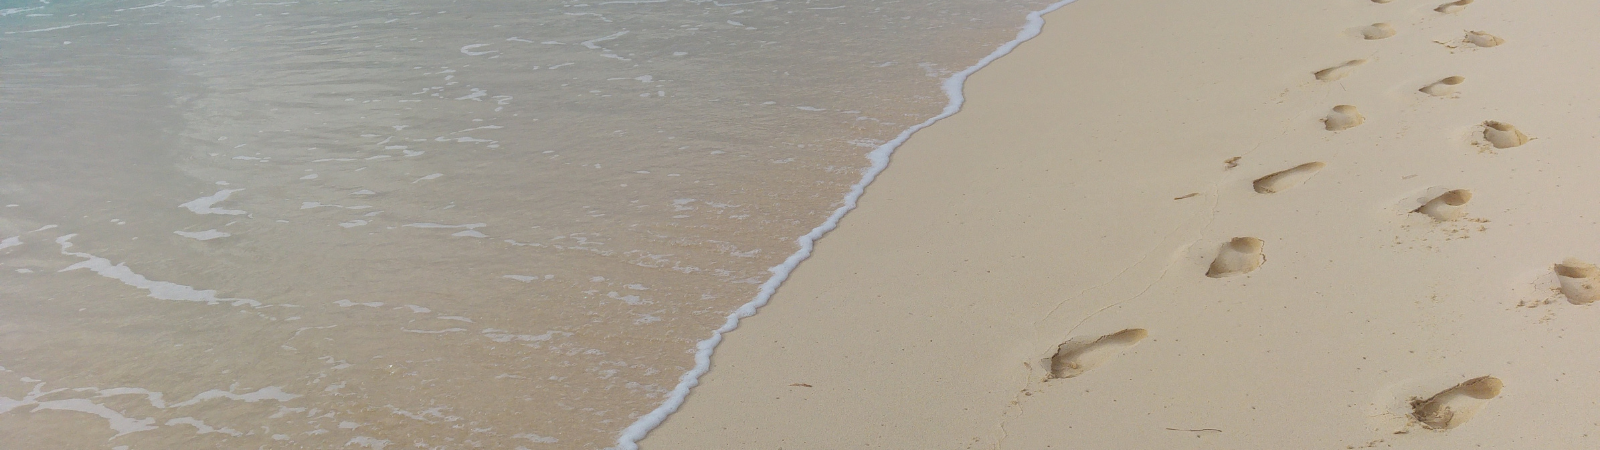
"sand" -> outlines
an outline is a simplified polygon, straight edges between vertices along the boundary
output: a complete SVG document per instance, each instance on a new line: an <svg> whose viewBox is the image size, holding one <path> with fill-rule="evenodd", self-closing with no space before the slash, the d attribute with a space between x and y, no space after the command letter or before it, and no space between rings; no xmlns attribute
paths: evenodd
<svg viewBox="0 0 1600 450"><path fill-rule="evenodd" d="M917 134L896 153L888 170L758 315L746 320L715 352L712 368L681 410L640 444L646 449L1039 448L1599 448L1600 358L1593 357L1600 335L1593 263L1600 262L1600 176L1600 93L1595 2L1281 1L1170 2L1151 0L1082 0L1048 15L1044 33L971 78L963 111Z"/></svg>

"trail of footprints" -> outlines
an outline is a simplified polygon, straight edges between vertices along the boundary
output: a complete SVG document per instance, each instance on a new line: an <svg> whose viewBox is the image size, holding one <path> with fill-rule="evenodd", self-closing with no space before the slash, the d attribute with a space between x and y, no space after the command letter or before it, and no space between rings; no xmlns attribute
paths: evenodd
<svg viewBox="0 0 1600 450"><path fill-rule="evenodd" d="M1426 398L1411 398L1409 417L1413 423L1430 430L1449 430L1464 424L1501 393L1504 383L1498 378L1486 375L1466 380ZM1059 345L1054 353L1039 363L1047 369L1046 381L1076 377L1108 362L1149 336L1146 329L1130 328L1092 339L1074 338ZM1253 237L1235 237L1220 246L1205 275L1217 279L1248 274L1265 264L1264 240ZM1573 305L1585 305L1600 301L1600 267L1572 257L1552 266L1561 292ZM1428 199L1409 212L1426 216L1437 222L1455 221L1464 218L1473 195L1468 189L1454 189ZM1254 179L1253 188L1259 194L1275 194L1300 186L1328 165L1318 161L1302 164ZM1481 124L1482 143L1495 149L1514 148L1528 143L1531 139L1516 127L1504 122L1489 120ZM1322 121L1327 132L1339 132L1359 126L1366 120L1354 105L1333 106ZM1350 76L1370 60L1354 59L1314 72L1314 79L1324 82L1337 81ZM1467 79L1462 76L1450 76L1421 87L1418 91L1434 97L1454 96ZM1365 40L1380 40L1396 36L1397 30L1387 22L1357 28L1356 33ZM1461 42L1481 48L1492 48L1506 43L1504 39L1482 31L1467 31ZM1459 0L1438 5L1432 10L1441 14L1458 14L1475 0ZM1385 4L1393 0L1370 0L1374 3Z"/></svg>

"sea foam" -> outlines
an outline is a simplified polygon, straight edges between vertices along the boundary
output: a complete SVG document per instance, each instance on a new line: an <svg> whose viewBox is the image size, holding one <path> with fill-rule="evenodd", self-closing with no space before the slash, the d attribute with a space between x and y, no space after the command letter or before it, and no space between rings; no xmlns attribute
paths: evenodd
<svg viewBox="0 0 1600 450"><path fill-rule="evenodd" d="M1026 23L1014 39L1001 45L976 63L944 80L942 88L948 99L948 103L940 114L904 130L894 139L879 146L867 154L870 164L859 181L853 185L840 206L823 223L796 240L800 248L782 263L769 269L772 274L761 286L754 299L738 308L728 316L724 325L713 331L711 338L697 342L694 367L680 377L680 381L668 395L662 405L642 416L621 432L617 444L613 449L638 450L638 442L680 408L692 389L699 384L699 378L709 371L713 351L722 340L724 334L736 329L741 319L752 316L765 304L799 264L810 256L816 241L837 227L842 217L855 208L866 187L886 168L893 152L916 132L960 111L965 100L963 92L964 83L972 74L1012 51L1020 44L1039 35L1044 24L1043 16L1077 0L1062 0L1026 15Z"/></svg>

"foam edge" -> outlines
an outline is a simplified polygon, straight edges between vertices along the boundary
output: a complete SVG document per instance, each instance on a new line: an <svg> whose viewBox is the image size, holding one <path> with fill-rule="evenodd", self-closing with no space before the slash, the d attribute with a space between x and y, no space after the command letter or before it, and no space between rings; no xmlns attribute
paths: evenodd
<svg viewBox="0 0 1600 450"><path fill-rule="evenodd" d="M1026 15L1026 22L1015 39L1003 44L973 65L945 79L941 86L949 101L940 114L904 130L894 139L881 145L866 155L871 164L863 172L862 177L844 197L842 206L835 210L826 221L796 240L800 248L781 264L768 269L773 275L761 285L758 294L749 302L741 306L729 315L723 326L715 330L710 338L697 342L694 367L682 375L679 382L660 406L640 417L620 433L616 446L607 450L637 450L639 442L681 407L692 389L699 384L699 378L710 370L712 353L722 340L725 333L736 329L741 319L755 315L758 309L767 304L772 296L798 265L810 256L817 240L837 227L841 219L856 207L865 190L887 166L894 151L918 131L959 112L965 101L963 90L965 82L971 75L1014 50L1019 45L1039 35L1045 22L1043 16L1077 0L1062 0Z"/></svg>

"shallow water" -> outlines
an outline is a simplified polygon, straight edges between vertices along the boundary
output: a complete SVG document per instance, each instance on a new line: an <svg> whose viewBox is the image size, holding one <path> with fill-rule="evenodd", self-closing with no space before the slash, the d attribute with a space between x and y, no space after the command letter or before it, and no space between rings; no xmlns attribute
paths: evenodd
<svg viewBox="0 0 1600 450"><path fill-rule="evenodd" d="M938 82L1014 37L1023 15L1045 2L766 2L622 1L583 3L505 1L457 2L0 1L0 295L0 446L33 448L356 447L477 448L599 448L612 444L618 431L655 406L692 363L692 350L796 248L793 240L825 218L866 164L863 153L945 106Z"/></svg>

